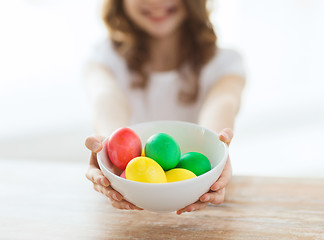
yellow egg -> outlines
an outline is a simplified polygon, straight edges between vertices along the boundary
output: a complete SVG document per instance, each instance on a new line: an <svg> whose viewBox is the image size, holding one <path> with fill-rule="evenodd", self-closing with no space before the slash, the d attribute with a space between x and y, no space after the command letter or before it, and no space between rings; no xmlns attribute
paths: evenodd
<svg viewBox="0 0 324 240"><path fill-rule="evenodd" d="M142 151L141 156L145 157L145 152L143 148Z"/></svg>
<svg viewBox="0 0 324 240"><path fill-rule="evenodd" d="M175 168L166 172L167 183L168 182L173 182L185 180L190 179L196 177L196 175L192 172L186 169L176 168Z"/></svg>
<svg viewBox="0 0 324 240"><path fill-rule="evenodd" d="M167 181L165 173L161 166L155 161L152 159L145 157L136 157L129 162L126 168L126 179L135 181L139 182L154 183L167 183Z"/></svg>

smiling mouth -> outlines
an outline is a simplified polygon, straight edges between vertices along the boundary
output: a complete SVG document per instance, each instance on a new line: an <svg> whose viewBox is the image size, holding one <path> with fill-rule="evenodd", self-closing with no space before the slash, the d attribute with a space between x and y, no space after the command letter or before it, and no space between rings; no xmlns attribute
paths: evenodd
<svg viewBox="0 0 324 240"><path fill-rule="evenodd" d="M159 8L151 10L149 9L143 9L141 12L142 14L150 20L154 22L161 22L167 19L171 16L174 15L177 11L177 7L175 6L170 6L172 7Z"/></svg>

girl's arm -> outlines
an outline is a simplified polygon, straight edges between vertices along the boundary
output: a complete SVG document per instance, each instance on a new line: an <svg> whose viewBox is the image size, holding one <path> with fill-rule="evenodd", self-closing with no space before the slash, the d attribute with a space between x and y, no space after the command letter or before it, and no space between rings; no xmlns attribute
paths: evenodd
<svg viewBox="0 0 324 240"><path fill-rule="evenodd" d="M241 101L241 97L243 89L245 85L245 79L239 76L235 75L227 75L219 80L213 87L209 92L206 98L202 108L199 115L199 124L216 132L219 132L224 129L227 128L233 129L234 125L235 118L239 110Z"/></svg>
<svg viewBox="0 0 324 240"><path fill-rule="evenodd" d="M232 128L234 127L234 121L240 107L241 97L245 83L245 79L239 76L233 75L228 75L219 80L212 88L208 94L202 107L199 117L199 124L216 132L219 132L220 139L229 145L233 136ZM224 201L225 195L225 187L228 183L232 175L232 169L229 157L228 158L222 173L216 182L211 187L209 192L202 195L198 201L185 207L177 211L177 214L199 210L205 208L209 203L220 204Z"/></svg>
<svg viewBox="0 0 324 240"><path fill-rule="evenodd" d="M116 129L120 127L124 127L128 125L130 117L130 109L125 96L120 88L119 88L113 75L107 68L99 64L94 63L87 66L85 73L85 79L91 103L92 103L94 128L97 135L108 136ZM123 199L123 196L112 188L108 179L101 172L97 162L97 154L102 148L102 137L88 137L85 144L91 152L89 167L86 173L86 177L93 183L95 190L107 196L111 201L113 207L121 209L133 209L142 210L129 202ZM119 175L122 171L111 165L111 171L112 171Z"/></svg>
<svg viewBox="0 0 324 240"><path fill-rule="evenodd" d="M108 136L117 128L126 126L129 124L130 116L130 109L125 95L117 84L116 80L110 70L104 66L100 64L96 63L90 63L86 68L84 78L87 86L88 92L92 106L93 111L92 113L94 128L97 135Z"/></svg>

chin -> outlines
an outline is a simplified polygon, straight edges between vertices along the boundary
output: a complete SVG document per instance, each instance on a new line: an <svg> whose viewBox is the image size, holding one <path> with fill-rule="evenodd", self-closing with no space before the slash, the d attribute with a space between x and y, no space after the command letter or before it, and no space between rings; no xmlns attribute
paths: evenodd
<svg viewBox="0 0 324 240"><path fill-rule="evenodd" d="M151 27L146 29L146 31L149 35L150 36L154 38L163 38L171 36L178 28L173 28L169 26L160 27L156 27L155 25L155 27Z"/></svg>
<svg viewBox="0 0 324 240"><path fill-rule="evenodd" d="M150 36L154 38L164 38L168 37L173 33L170 31L150 31L152 32L148 32L149 36Z"/></svg>

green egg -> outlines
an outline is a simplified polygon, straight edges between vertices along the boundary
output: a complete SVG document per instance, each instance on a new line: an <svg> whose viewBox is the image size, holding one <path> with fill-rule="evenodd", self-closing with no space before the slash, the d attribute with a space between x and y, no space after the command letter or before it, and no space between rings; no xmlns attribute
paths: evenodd
<svg viewBox="0 0 324 240"><path fill-rule="evenodd" d="M159 133L150 137L147 141L145 147L145 156L150 158L156 161L165 171L169 170L173 168L179 163L181 154L180 148L178 144L170 135L163 133Z"/></svg>
<svg viewBox="0 0 324 240"><path fill-rule="evenodd" d="M179 164L178 163L177 168L183 168L188 170L192 172L198 176L203 174L211 170L211 166L210 162L206 156L200 153L196 152L189 152L187 153L186 153L181 156Z"/></svg>

